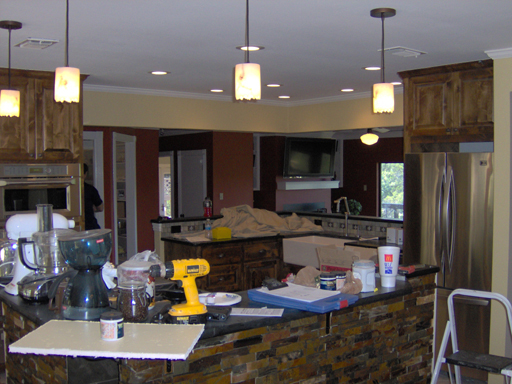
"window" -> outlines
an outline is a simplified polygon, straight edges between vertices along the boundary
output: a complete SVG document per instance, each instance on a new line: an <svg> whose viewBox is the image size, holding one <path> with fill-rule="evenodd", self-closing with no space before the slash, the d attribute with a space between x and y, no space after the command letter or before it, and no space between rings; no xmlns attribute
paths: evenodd
<svg viewBox="0 0 512 384"><path fill-rule="evenodd" d="M403 214L404 170L404 163L380 163L380 215L382 218L399 219L403 219Z"/></svg>

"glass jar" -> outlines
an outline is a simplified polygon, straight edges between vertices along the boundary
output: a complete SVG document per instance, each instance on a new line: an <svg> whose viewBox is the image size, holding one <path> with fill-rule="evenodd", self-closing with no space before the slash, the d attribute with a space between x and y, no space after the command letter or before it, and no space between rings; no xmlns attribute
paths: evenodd
<svg viewBox="0 0 512 384"><path fill-rule="evenodd" d="M125 322L144 322L148 313L148 301L147 299L145 285L126 285L124 286L119 286L118 305L118 310L123 314Z"/></svg>

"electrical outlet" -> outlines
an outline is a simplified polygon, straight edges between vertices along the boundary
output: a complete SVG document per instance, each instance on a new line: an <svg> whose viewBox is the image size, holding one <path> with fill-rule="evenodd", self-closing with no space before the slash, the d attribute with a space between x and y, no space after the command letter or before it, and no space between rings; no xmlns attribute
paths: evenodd
<svg viewBox="0 0 512 384"><path fill-rule="evenodd" d="M222 201L224 197L224 194L223 193L219 193L219 200L221 200Z"/></svg>

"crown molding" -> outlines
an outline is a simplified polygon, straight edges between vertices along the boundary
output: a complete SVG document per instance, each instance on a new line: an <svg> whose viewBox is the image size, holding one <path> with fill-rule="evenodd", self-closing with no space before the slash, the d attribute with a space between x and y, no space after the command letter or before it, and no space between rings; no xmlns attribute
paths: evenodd
<svg viewBox="0 0 512 384"><path fill-rule="evenodd" d="M150 96L170 97L213 101L230 102L234 102L232 96L202 94L161 90L121 87L98 85L89 85L84 83L83 87L84 91L112 93L131 94ZM359 99L372 97L372 92L358 92L328 97L324 97L312 99L293 101L259 100L257 104L287 107L292 107L327 103ZM403 86L395 86L395 94L403 94Z"/></svg>
<svg viewBox="0 0 512 384"><path fill-rule="evenodd" d="M488 55L491 59L497 59L512 58L512 48L503 48L505 49L500 49L484 51L484 53Z"/></svg>

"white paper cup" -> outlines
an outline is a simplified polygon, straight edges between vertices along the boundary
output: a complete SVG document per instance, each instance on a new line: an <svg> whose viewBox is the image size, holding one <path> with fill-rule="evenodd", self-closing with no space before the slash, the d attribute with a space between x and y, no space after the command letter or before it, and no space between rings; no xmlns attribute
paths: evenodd
<svg viewBox="0 0 512 384"><path fill-rule="evenodd" d="M383 246L378 248L379 272L381 279L381 287L395 287L396 283L396 277L398 273L398 268L400 252L400 248L391 246Z"/></svg>

